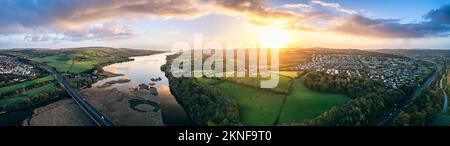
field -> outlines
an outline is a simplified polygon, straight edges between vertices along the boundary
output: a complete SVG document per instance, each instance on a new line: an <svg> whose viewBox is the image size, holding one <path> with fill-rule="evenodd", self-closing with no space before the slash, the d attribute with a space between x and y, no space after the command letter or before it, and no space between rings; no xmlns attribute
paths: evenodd
<svg viewBox="0 0 450 146"><path fill-rule="evenodd" d="M0 94L3 94L13 92L24 87L27 87L36 84L40 83L54 80L54 77L50 75L45 77L44 77L30 81L28 81L12 85L0 88Z"/></svg>
<svg viewBox="0 0 450 146"><path fill-rule="evenodd" d="M279 71L279 75L282 76L288 77L291 78L298 78L298 72L296 71Z"/></svg>
<svg viewBox="0 0 450 146"><path fill-rule="evenodd" d="M34 58L31 60L35 61L45 63L50 66L55 68L59 71L62 72L66 72L70 70L71 66L70 64L66 64L67 61L64 56L60 55L56 55L54 56L50 56L42 58Z"/></svg>
<svg viewBox="0 0 450 146"><path fill-rule="evenodd" d="M235 84L228 82L223 82L214 86L224 91L236 100L238 104L240 109L241 119L244 125L256 126L267 125L274 125L275 123L283 103L285 96L280 94L275 94L268 91L259 90L257 89Z"/></svg>
<svg viewBox="0 0 450 146"><path fill-rule="evenodd" d="M55 83L51 83L37 88L32 88L34 89L27 90L26 94L19 94L17 95L6 99L0 100L0 107L7 105L8 106L15 105L19 105L23 103L26 100L32 97L41 93L48 92L48 91L56 89L56 85Z"/></svg>
<svg viewBox="0 0 450 146"><path fill-rule="evenodd" d="M304 77L294 80L293 88L292 93L288 95L280 115L279 124L286 124L296 122L301 122L301 121L313 118L330 109L334 106L341 105L346 103L351 99L344 95L328 93L324 93L312 90L307 88L302 84L303 78Z"/></svg>
<svg viewBox="0 0 450 146"><path fill-rule="evenodd" d="M212 85L215 84L222 82L222 81L214 79L212 79L200 77L201 78L196 78L197 81L202 84Z"/></svg>
<svg viewBox="0 0 450 146"><path fill-rule="evenodd" d="M40 63L45 63L50 66L56 68L57 71L61 72L65 72L74 73L76 74L85 72L95 68L97 64L98 65L102 63L109 62L117 61L120 57L115 57L105 54L107 53L98 52L91 50L85 50L83 51L70 53L68 54L61 54L51 55L43 57L36 57L32 58L33 61L42 62Z"/></svg>
<svg viewBox="0 0 450 146"><path fill-rule="evenodd" d="M261 81L266 79L262 78L249 78L241 77L238 77L234 78L227 78L227 81L229 81L237 84L244 85L255 88L260 88L261 82ZM278 93L288 94L290 92L291 82L292 79L288 77L284 76L279 76L279 80L278 85L276 88L273 88L267 89Z"/></svg>
<svg viewBox="0 0 450 146"><path fill-rule="evenodd" d="M218 80L203 78L197 78L197 81L202 84L209 84L225 92L236 100L240 108L241 120L244 125L257 126L287 124L304 121L313 118L330 109L334 106L343 105L351 99L344 95L318 92L308 89L302 84L303 78L292 79L292 90L289 95L282 94L278 94L272 91L259 89L246 85L242 85L238 84L234 81L227 80L223 82L218 82ZM252 78L244 78L235 81L250 83L254 85L259 84L258 79ZM282 82L287 82L291 78L284 77ZM291 72L290 75L294 75Z"/></svg>
<svg viewBox="0 0 450 146"><path fill-rule="evenodd" d="M80 73L87 71L94 68L96 64L98 64L102 62L98 59L91 58L80 60L74 59L73 56L56 55L54 56L50 56L42 58L34 58L33 60L40 62L45 63L55 68L60 72ZM70 54L73 55L75 54Z"/></svg>

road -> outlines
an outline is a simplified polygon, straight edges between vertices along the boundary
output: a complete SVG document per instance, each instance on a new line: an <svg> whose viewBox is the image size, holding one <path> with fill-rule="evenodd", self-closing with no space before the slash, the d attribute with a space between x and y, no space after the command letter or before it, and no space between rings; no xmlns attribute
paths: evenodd
<svg viewBox="0 0 450 146"><path fill-rule="evenodd" d="M440 87L442 90L443 94L445 98L443 106L442 111L443 114L447 114L448 110L448 97L445 90L443 86L443 81L447 73L448 72L445 72L440 81Z"/></svg>
<svg viewBox="0 0 450 146"><path fill-rule="evenodd" d="M55 76L55 78L58 82L64 89L75 101L92 120L99 126L115 126L111 119L107 117L98 111L86 101L84 97L71 87L70 86L68 82L63 78L63 76L52 68L44 64L41 64L42 68L43 67Z"/></svg>
<svg viewBox="0 0 450 146"><path fill-rule="evenodd" d="M436 78L441 70L441 66L438 64L433 62L436 66L437 68L433 75L429 77L425 83L414 91L414 93L408 97L407 101L405 101L403 105L397 106L397 107L392 109L383 117L376 121L381 121L376 123L378 123L377 126L381 126L385 125L391 121L396 117L403 111L408 108L412 100L413 99L419 96L420 96L424 89L427 89Z"/></svg>

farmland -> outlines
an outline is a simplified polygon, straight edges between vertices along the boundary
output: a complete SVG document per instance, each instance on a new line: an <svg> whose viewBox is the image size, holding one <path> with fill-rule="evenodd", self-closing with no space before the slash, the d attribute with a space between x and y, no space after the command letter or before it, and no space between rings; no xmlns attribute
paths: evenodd
<svg viewBox="0 0 450 146"><path fill-rule="evenodd" d="M0 88L0 94L4 94L16 91L18 89L25 88L32 85L41 83L54 80L54 77L50 75L45 77L44 77L33 80L20 83L4 87Z"/></svg>
<svg viewBox="0 0 450 146"><path fill-rule="evenodd" d="M204 78L197 78L198 83L211 85L225 92L236 100L240 108L241 122L245 125L250 125L254 126L261 125L280 125L303 121L313 118L330 109L334 106L336 106L344 104L351 99L344 95L339 94L325 93L311 90L302 85L303 77L299 78L292 72L279 72L287 75L280 78L280 84L283 88L283 84L292 83L292 91L287 94L281 94L271 90L265 90L256 88L259 84L260 79L256 78L251 78L229 79L221 81L219 80ZM294 77L292 78L285 77L287 76Z"/></svg>
<svg viewBox="0 0 450 146"><path fill-rule="evenodd" d="M294 79L293 89L291 93L285 98L287 98L282 110L281 109L280 118L278 123L282 124L286 124L296 122L301 122L301 121L313 118L330 109L334 106L340 105L344 104L350 100L350 98L344 95L339 94L327 93L320 92L309 89L302 84L304 78Z"/></svg>
<svg viewBox="0 0 450 146"><path fill-rule="evenodd" d="M274 125L279 112L283 103L285 96L279 94L275 94L268 91L261 91L257 89L235 84L228 82L223 82L214 86L226 92L227 94L235 99L240 107L241 121L245 125Z"/></svg>

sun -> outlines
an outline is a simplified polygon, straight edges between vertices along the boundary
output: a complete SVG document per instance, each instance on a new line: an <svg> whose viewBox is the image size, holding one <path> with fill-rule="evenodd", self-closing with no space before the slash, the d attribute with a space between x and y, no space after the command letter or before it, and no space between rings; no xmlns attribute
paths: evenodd
<svg viewBox="0 0 450 146"><path fill-rule="evenodd" d="M273 26L269 26L261 28L259 32L259 42L262 48L279 49L287 46L291 38L288 31L276 26L277 25Z"/></svg>

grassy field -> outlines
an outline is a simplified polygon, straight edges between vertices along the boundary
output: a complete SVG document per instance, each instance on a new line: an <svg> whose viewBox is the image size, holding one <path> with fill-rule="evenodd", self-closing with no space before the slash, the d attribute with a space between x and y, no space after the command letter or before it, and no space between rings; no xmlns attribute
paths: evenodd
<svg viewBox="0 0 450 146"><path fill-rule="evenodd" d="M228 82L229 81L238 84L249 86L255 88L260 88L261 82L261 81L266 79L261 78L249 78L241 77L237 77L235 78L226 78ZM291 78L284 76L279 76L279 82L277 87L268 89L277 93L282 93L286 94L289 93L291 84L290 85Z"/></svg>
<svg viewBox="0 0 450 146"><path fill-rule="evenodd" d="M296 71L279 71L279 75L291 78L298 78L298 72Z"/></svg>
<svg viewBox="0 0 450 146"><path fill-rule="evenodd" d="M254 88L243 86L228 82L224 82L219 84L213 85L216 87L224 91L236 100L240 108L241 120L244 125L256 126L257 125L274 125L279 113L284 100L285 96L280 94L275 94L268 91L259 90Z"/></svg>
<svg viewBox="0 0 450 146"><path fill-rule="evenodd" d="M60 72L68 72L77 74L80 73L85 72L92 69L97 65L105 62L112 61L113 61L118 58L108 56L104 56L97 54L88 54L85 52L81 52L83 53L78 53L66 55L56 55L40 58L33 58L32 60L40 62L45 63L55 68Z"/></svg>
<svg viewBox="0 0 450 146"><path fill-rule="evenodd" d="M341 105L346 103L351 99L344 95L328 93L324 93L312 90L307 88L302 84L303 78L295 79L293 85L293 89L290 95L288 95L285 103L281 112L280 117L278 124L286 124L290 123L303 121L315 117L328 110L335 106Z"/></svg>
<svg viewBox="0 0 450 146"><path fill-rule="evenodd" d="M214 79L207 78L201 77L200 78L196 78L199 83L204 84L211 85L216 84L222 82L222 81Z"/></svg>
<svg viewBox="0 0 450 146"><path fill-rule="evenodd" d="M70 70L71 66L71 64L68 64L67 61L66 57L62 55L53 55L55 56L51 56L40 58L33 58L32 60L43 63L45 63L50 66L56 68L57 71L62 72L68 72Z"/></svg>
<svg viewBox="0 0 450 146"><path fill-rule="evenodd" d="M288 95L278 94L268 91L237 84L233 82L226 82L218 83L211 79L203 78L197 78L197 82L204 84L211 84L225 92L236 100L240 108L241 120L244 125L257 126L265 125L284 124L299 122L313 118L330 109L334 106L342 105L348 102L350 98L344 95L318 92L308 89L302 84L303 78L293 79L293 91Z"/></svg>
<svg viewBox="0 0 450 146"><path fill-rule="evenodd" d="M0 106L9 105L7 106L14 105L19 105L23 103L23 102L29 98L33 97L34 95L38 95L38 94L50 91L56 89L56 85L55 83L51 83L37 88L32 88L34 89L27 90L26 94L19 94L13 97L1 100L0 101Z"/></svg>
<svg viewBox="0 0 450 146"><path fill-rule="evenodd" d="M54 77L51 75L44 77L30 81L28 81L12 85L0 88L0 94L4 94L16 91L17 89L21 89L21 88L30 86L36 84L40 83L54 80Z"/></svg>

